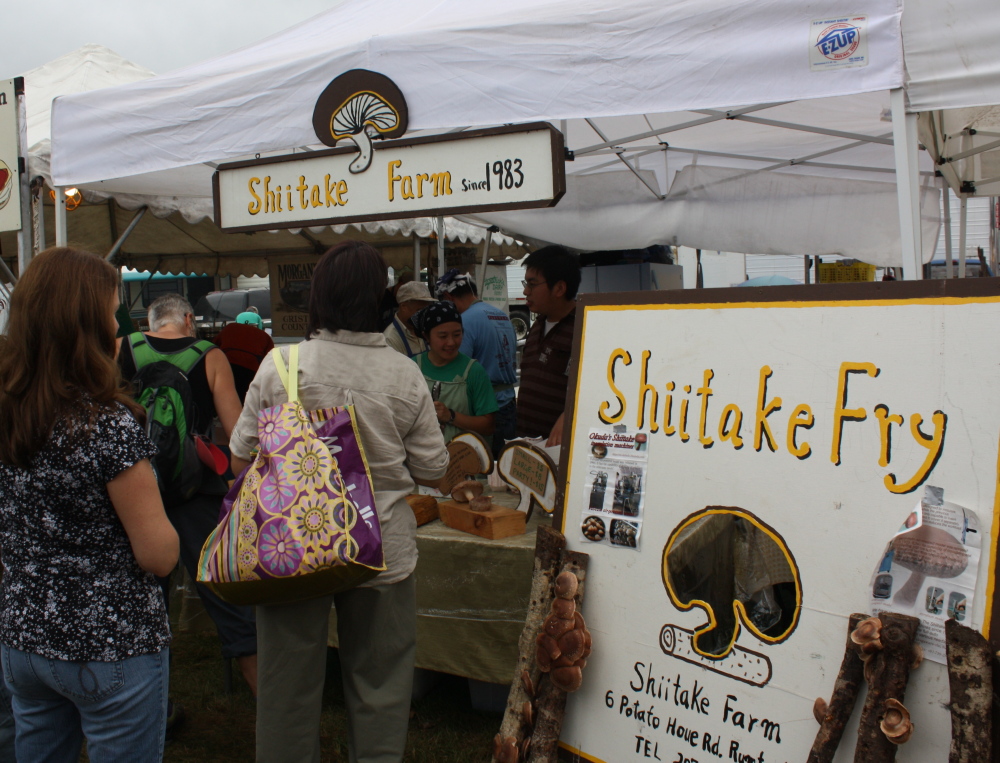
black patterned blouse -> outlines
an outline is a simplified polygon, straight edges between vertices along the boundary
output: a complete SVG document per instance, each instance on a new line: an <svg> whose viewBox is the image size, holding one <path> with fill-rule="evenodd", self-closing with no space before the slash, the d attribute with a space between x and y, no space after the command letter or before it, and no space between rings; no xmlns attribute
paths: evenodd
<svg viewBox="0 0 1000 763"><path fill-rule="evenodd" d="M73 420L56 422L52 436L27 470L0 462L0 557L4 566L0 612L0 643L48 658L72 661L113 661L160 651L171 639L161 590L153 576L139 568L126 534L107 493L106 484L124 470L157 451L126 407L116 404L98 415L89 431Z"/></svg>

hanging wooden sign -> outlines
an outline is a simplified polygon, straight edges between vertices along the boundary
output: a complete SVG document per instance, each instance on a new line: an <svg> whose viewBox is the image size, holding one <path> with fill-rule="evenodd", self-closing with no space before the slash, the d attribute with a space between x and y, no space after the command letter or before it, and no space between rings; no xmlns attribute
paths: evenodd
<svg viewBox="0 0 1000 763"><path fill-rule="evenodd" d="M301 227L375 220L461 214L497 210L554 206L565 192L563 135L546 122L390 141L364 142L364 156L355 143L344 147L220 165L213 177L216 225L229 232Z"/></svg>

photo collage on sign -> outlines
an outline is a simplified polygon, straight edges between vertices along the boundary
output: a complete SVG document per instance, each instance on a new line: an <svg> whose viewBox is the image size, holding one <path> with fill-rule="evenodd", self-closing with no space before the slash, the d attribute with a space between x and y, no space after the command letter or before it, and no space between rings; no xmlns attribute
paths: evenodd
<svg viewBox="0 0 1000 763"><path fill-rule="evenodd" d="M591 429L589 436L589 466L587 498L581 521L581 532L584 539L593 543L605 543L618 548L638 549L644 509L644 495L648 461L648 436L644 433L628 434L622 426L613 429Z"/></svg>
<svg viewBox="0 0 1000 763"><path fill-rule="evenodd" d="M927 658L947 665L944 623L951 618L965 625L972 608L982 542L978 517L971 510L944 500L943 489L927 485L923 500L917 504L887 546L871 582L870 613L876 616L886 611L915 616L921 621L916 637Z"/></svg>

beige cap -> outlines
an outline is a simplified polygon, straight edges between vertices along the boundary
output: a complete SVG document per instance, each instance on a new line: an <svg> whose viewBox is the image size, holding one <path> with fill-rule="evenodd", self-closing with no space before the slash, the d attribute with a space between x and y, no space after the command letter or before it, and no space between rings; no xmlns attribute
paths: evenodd
<svg viewBox="0 0 1000 763"><path fill-rule="evenodd" d="M411 281L400 286L396 294L396 299L397 303L401 304L407 301L418 301L430 303L436 301L431 295L426 284Z"/></svg>

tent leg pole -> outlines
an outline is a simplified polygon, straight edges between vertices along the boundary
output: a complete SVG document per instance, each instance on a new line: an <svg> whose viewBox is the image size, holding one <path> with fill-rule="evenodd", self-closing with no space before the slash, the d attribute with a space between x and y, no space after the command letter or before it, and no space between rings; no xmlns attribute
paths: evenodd
<svg viewBox="0 0 1000 763"><path fill-rule="evenodd" d="M490 226L487 231L487 235L483 243L483 248L480 272L477 281L478 298L482 299L483 290L486 276L487 263L489 259L489 250L492 243L493 234L494 230L494 226Z"/></svg>
<svg viewBox="0 0 1000 763"><path fill-rule="evenodd" d="M149 208L143 205L136 213L123 233L118 237L105 259L111 261L118 253L125 241L134 230L141 220Z"/></svg>
<svg viewBox="0 0 1000 763"><path fill-rule="evenodd" d="M0 257L0 272L5 276L7 280L12 286L16 284L18 279L10 270L5 261Z"/></svg>
<svg viewBox="0 0 1000 763"><path fill-rule="evenodd" d="M445 225L443 217L437 217L437 230L438 234L437 241L437 263L438 271L435 277L440 278L445 273Z"/></svg>
<svg viewBox="0 0 1000 763"><path fill-rule="evenodd" d="M39 179L39 184L37 189L38 197L36 206L37 212L37 223L38 227L37 234L34 244L36 254L46 248L46 236L44 206L44 197L46 193L46 189L44 181ZM34 200L34 193L32 197Z"/></svg>
<svg viewBox="0 0 1000 763"><path fill-rule="evenodd" d="M421 258L421 245L419 236L414 235L413 246L413 263L414 281L420 284Z"/></svg>
<svg viewBox="0 0 1000 763"><path fill-rule="evenodd" d="M917 128L917 114L906 114L905 90L898 88L890 91L897 190L903 268L905 280L921 280L923 276L922 269L922 253Z"/></svg>
<svg viewBox="0 0 1000 763"><path fill-rule="evenodd" d="M997 230L997 197L991 197L990 202L990 237L991 267L994 274L1000 273L1000 251L998 251Z"/></svg>
<svg viewBox="0 0 1000 763"><path fill-rule="evenodd" d="M966 277L966 259L967 237L968 199L963 195L960 199L960 226L959 241L958 264L958 278L963 279Z"/></svg>
<svg viewBox="0 0 1000 763"><path fill-rule="evenodd" d="M950 279L954 276L952 259L953 259L950 198L951 192L947 182L943 182L943 204L945 235L945 256L946 260L945 275L946 279Z"/></svg>
<svg viewBox="0 0 1000 763"><path fill-rule="evenodd" d="M61 187L54 188L55 194L55 234L56 240L55 245L62 247L66 246L68 241L66 200L65 189Z"/></svg>

